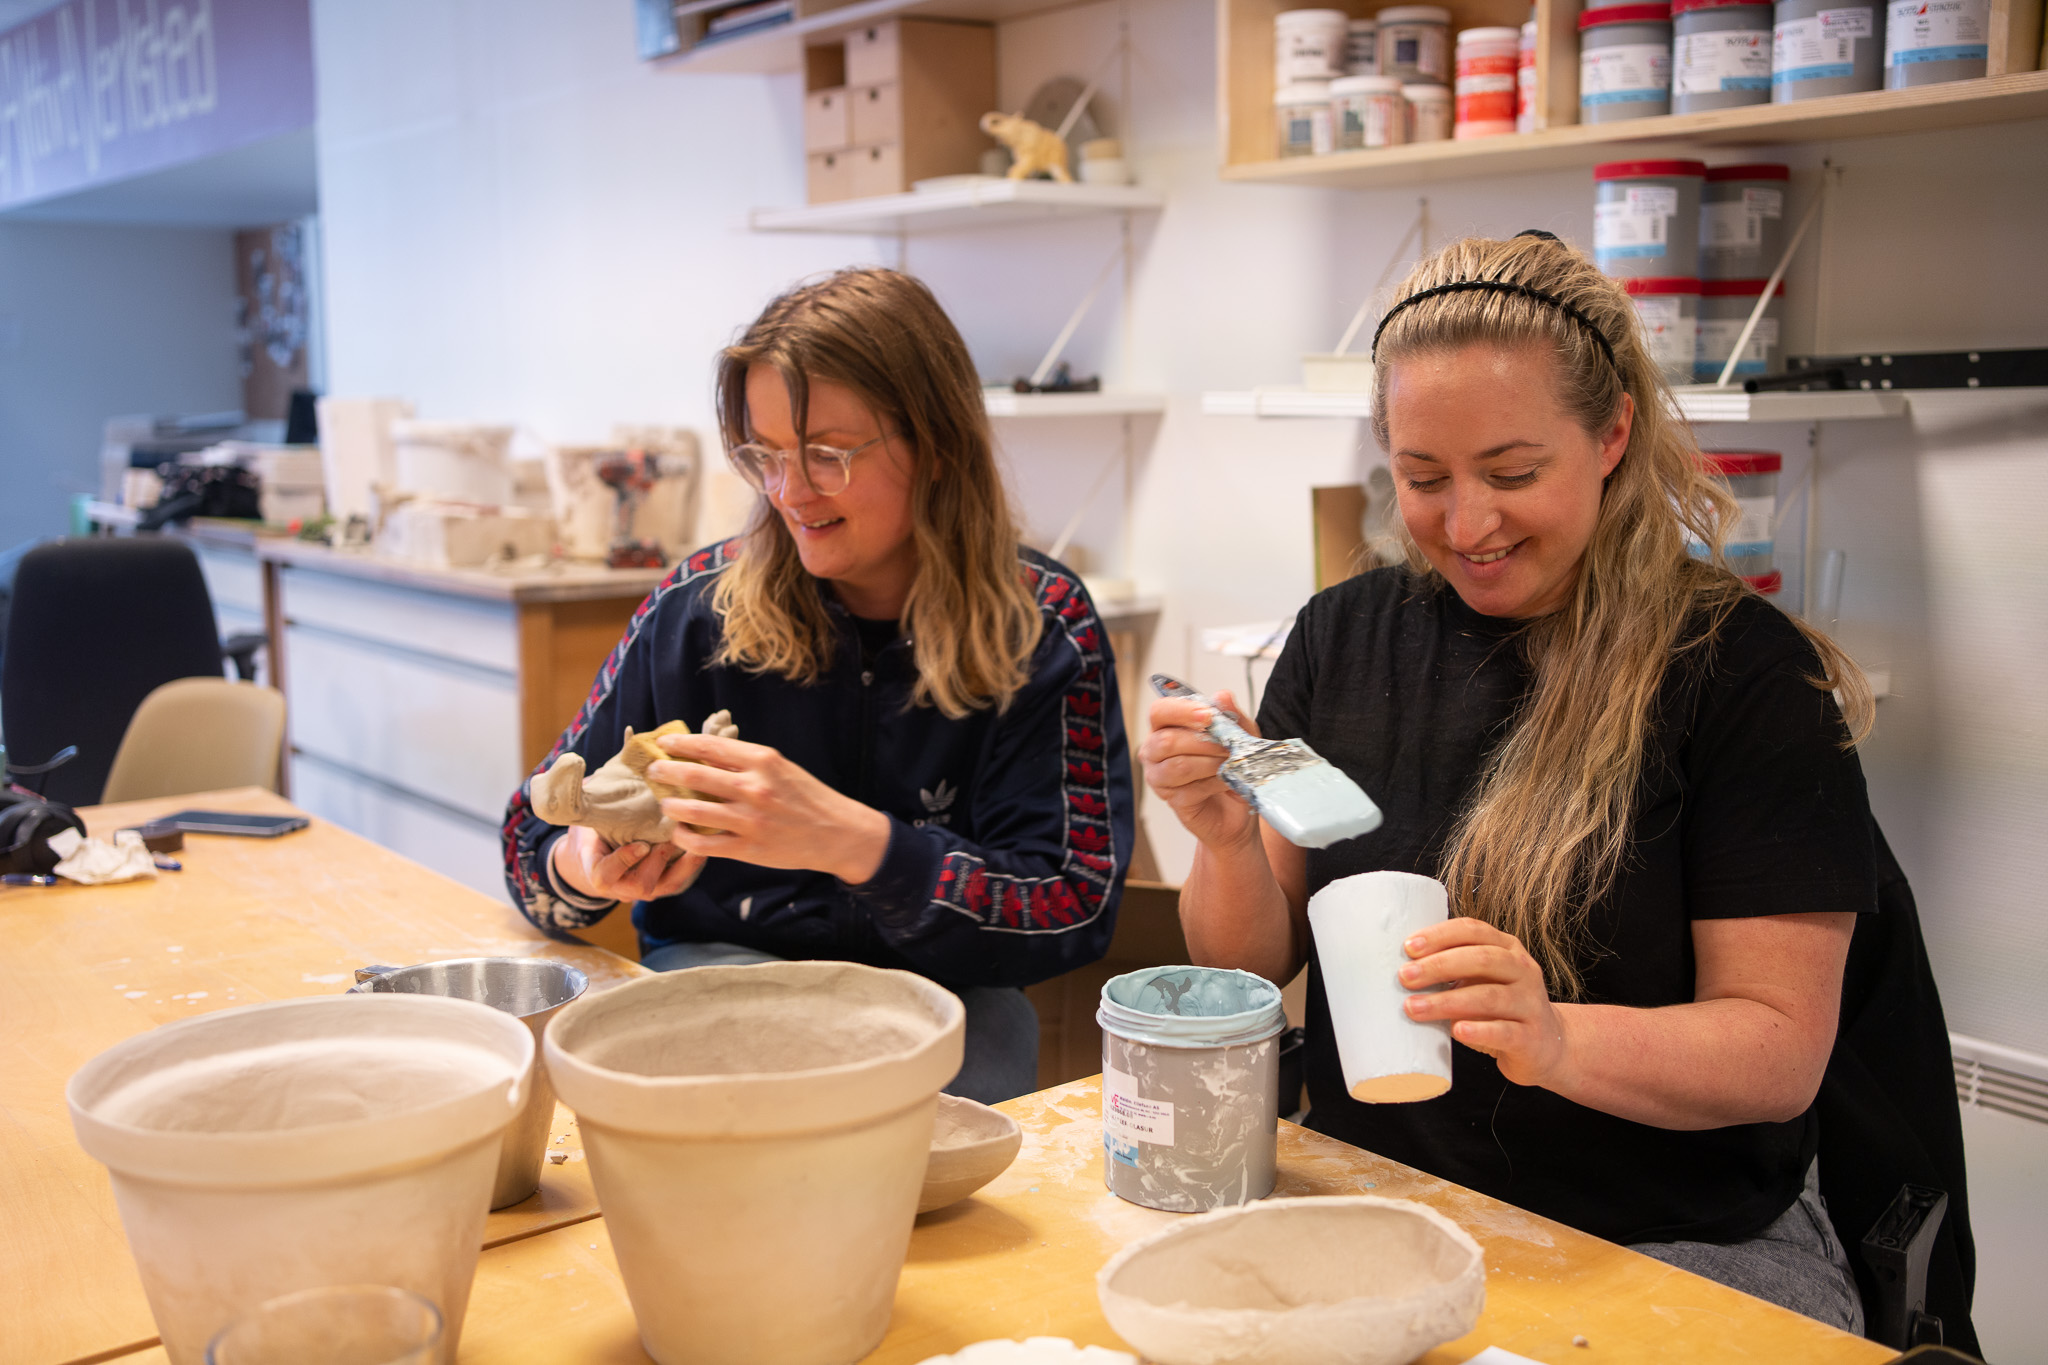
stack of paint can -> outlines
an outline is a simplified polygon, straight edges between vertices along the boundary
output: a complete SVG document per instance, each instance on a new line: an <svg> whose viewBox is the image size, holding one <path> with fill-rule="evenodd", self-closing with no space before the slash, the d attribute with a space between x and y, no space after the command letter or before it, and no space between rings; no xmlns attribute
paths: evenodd
<svg viewBox="0 0 2048 1365"><path fill-rule="evenodd" d="M1781 103L1880 89L1885 83L1883 61L1886 50L1886 10L1881 0L1775 0L1771 78L1772 102Z"/></svg>
<svg viewBox="0 0 2048 1365"><path fill-rule="evenodd" d="M1745 164L1709 168L1704 177L1699 223L1701 290L1694 379L1703 383L1717 382L1783 251L1788 168L1780 164ZM1754 329L1731 378L1740 379L1772 372L1780 365L1784 286L1781 282Z"/></svg>
<svg viewBox="0 0 2048 1365"><path fill-rule="evenodd" d="M1275 53L1274 94L1277 152L1280 157L1327 154L1337 148L1331 106L1331 82L1345 75L1349 43L1349 15L1342 9L1302 9L1283 11L1275 16Z"/></svg>
<svg viewBox="0 0 2048 1365"><path fill-rule="evenodd" d="M1702 162L1683 160L1646 160L1604 163L1595 168L1595 257L1602 270L1621 281L1632 299L1651 354L1667 382L1680 385L1694 382L1701 297L1701 199L1707 170Z"/></svg>
<svg viewBox="0 0 2048 1365"><path fill-rule="evenodd" d="M1730 568L1761 593L1778 593L1782 583L1781 574L1773 567L1776 494L1783 458L1778 453L1751 451L1704 452L1701 457L1706 470L1724 480L1737 503L1738 514L1733 525L1723 527L1723 551ZM1710 553L1706 544L1690 537L1688 548L1695 557L1705 558Z"/></svg>

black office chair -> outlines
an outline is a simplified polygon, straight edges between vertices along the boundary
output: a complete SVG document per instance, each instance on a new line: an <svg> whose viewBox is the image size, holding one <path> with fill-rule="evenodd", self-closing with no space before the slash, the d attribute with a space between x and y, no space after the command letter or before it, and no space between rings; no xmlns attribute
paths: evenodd
<svg viewBox="0 0 2048 1365"><path fill-rule="evenodd" d="M98 802L128 723L145 696L161 684L182 677L222 676L224 653L207 588L194 552L178 541L149 536L129 538L75 538L44 543L23 556L16 571L0 669L0 721L4 721L9 772L35 770L68 746L77 746L78 757L26 782L53 800L76 806ZM261 635L231 639L240 676L250 677Z"/></svg>

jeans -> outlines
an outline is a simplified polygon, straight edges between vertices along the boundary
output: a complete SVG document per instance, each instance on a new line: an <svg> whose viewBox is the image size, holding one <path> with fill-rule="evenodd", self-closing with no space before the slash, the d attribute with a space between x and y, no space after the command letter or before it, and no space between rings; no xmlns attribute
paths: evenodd
<svg viewBox="0 0 2048 1365"><path fill-rule="evenodd" d="M955 991L966 1007L964 1057L960 1071L944 1092L990 1105L1036 1091L1039 1026L1035 1009L1020 989L978 986ZM727 943L669 943L644 954L641 964L654 971L669 971L709 965L741 965L784 960L765 952Z"/></svg>
<svg viewBox="0 0 2048 1365"><path fill-rule="evenodd" d="M1846 1254L1820 1198L1816 1162L1809 1167L1802 1192L1789 1209L1755 1237L1729 1246L1687 1241L1634 1244L1633 1250L1858 1335L1864 1332L1862 1304Z"/></svg>

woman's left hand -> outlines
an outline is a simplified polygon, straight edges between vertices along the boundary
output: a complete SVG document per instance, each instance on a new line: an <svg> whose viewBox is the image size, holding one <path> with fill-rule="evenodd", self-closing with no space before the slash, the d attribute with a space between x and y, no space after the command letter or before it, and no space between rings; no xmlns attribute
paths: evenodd
<svg viewBox="0 0 2048 1365"><path fill-rule="evenodd" d="M892 830L887 816L836 791L771 747L710 734L671 735L658 742L671 759L649 765L648 778L716 799L664 798L660 809L679 825L672 840L687 852L729 858L762 866L827 872L854 886L870 880L879 870ZM706 835L686 826L713 830Z"/></svg>
<svg viewBox="0 0 2048 1365"><path fill-rule="evenodd" d="M1404 1003L1409 1017L1424 1021L1450 1021L1453 1039L1497 1059L1502 1075L1517 1084L1557 1089L1562 1085L1567 1057L1565 1014L1549 999L1541 968L1515 937L1474 918L1456 918L1431 926L1408 939L1403 947L1411 960L1398 971L1402 984L1415 992Z"/></svg>

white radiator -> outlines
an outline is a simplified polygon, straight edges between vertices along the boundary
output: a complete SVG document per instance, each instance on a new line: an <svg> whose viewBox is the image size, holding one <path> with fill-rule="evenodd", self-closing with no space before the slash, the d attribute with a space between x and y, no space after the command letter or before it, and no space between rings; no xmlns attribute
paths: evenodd
<svg viewBox="0 0 2048 1365"><path fill-rule="evenodd" d="M1990 1042L1952 1033L1950 1037L1959 1102L2048 1125L2048 1058Z"/></svg>

